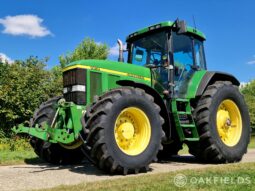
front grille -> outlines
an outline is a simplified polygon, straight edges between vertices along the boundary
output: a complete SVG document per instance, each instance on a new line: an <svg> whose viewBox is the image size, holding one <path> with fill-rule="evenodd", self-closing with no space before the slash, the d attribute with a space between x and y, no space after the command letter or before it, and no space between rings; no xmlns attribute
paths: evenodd
<svg viewBox="0 0 255 191"><path fill-rule="evenodd" d="M63 75L64 94L64 96L65 100L69 102L73 102L78 105L86 105L86 69L76 68L75 69L69 70L64 72ZM77 87L77 85L80 85L80 87L85 87L85 92L84 90L80 90L74 87Z"/></svg>

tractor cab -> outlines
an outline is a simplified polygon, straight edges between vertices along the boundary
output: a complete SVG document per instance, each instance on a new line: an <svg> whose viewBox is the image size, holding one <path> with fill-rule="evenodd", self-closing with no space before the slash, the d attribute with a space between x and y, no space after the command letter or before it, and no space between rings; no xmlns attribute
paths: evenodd
<svg viewBox="0 0 255 191"><path fill-rule="evenodd" d="M128 59L128 63L151 68L155 82L153 84L155 88L160 93L166 90L171 90L175 97L181 97L185 95L189 81L194 73L199 70L206 70L206 65L203 42L205 40L205 36L199 31L190 27L186 27L185 22L176 20L175 22L164 22L143 29L132 34L127 37Z"/></svg>

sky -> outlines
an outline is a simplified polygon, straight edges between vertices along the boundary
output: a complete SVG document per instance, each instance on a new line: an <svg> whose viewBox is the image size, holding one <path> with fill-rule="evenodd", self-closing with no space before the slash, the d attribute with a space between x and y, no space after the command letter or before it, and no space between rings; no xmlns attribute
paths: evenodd
<svg viewBox="0 0 255 191"><path fill-rule="evenodd" d="M242 1L238 0L183 0L179 1L167 0L145 0L141 1L137 0L109 0L105 1L101 0L72 0L0 0L0 56L11 61L18 59L25 59L32 55L40 58L49 57L48 68L59 64L58 57L71 51L86 37L92 38L97 42L106 43L111 47L110 52L109 59L117 60L116 39L119 38L124 42L127 35L137 30L162 21L174 21L177 17L181 20L185 20L189 26L194 26L193 17L195 18L196 27L206 35L205 50L208 70L226 72L234 75L242 82L247 82L255 78L255 1L249 0Z"/></svg>

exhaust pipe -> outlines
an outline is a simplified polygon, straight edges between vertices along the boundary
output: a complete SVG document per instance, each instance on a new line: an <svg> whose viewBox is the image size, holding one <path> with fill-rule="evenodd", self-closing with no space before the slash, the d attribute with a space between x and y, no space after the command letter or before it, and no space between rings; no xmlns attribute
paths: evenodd
<svg viewBox="0 0 255 191"><path fill-rule="evenodd" d="M123 44L121 40L119 39L117 39L117 42L119 46L119 53L118 62L124 62L123 51Z"/></svg>

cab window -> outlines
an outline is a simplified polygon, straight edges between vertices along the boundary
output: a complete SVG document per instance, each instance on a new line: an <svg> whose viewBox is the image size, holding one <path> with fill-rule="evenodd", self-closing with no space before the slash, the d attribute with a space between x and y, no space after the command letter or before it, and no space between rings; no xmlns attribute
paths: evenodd
<svg viewBox="0 0 255 191"><path fill-rule="evenodd" d="M173 49L174 69L174 75L175 87L175 91L178 95L178 93L183 85L188 82L187 80L189 79L194 72L194 68L193 45L192 38L186 35L181 35L174 33L173 34Z"/></svg>
<svg viewBox="0 0 255 191"><path fill-rule="evenodd" d="M198 69L206 69L206 66L204 52L203 43L200 41L196 39L194 41L194 48L196 60L196 62Z"/></svg>

